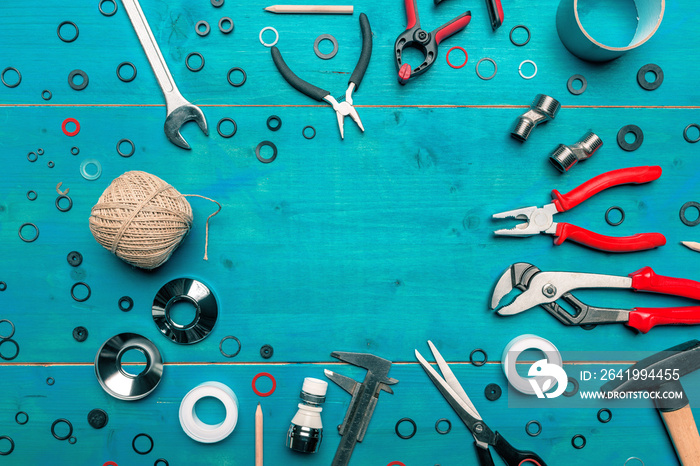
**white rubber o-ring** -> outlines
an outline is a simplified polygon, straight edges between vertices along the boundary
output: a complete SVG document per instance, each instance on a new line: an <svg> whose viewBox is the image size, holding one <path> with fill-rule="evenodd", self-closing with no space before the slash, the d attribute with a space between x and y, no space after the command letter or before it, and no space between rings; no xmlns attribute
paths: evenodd
<svg viewBox="0 0 700 466"><path fill-rule="evenodd" d="M186 394L181 403L179 413L180 424L184 432L195 441L202 443L216 443L228 437L234 431L238 418L238 400L233 391L227 386L219 382L210 381L199 385ZM195 404L204 397L213 397L222 402L226 410L225 420L215 425L206 424L199 419L195 411Z"/></svg>
<svg viewBox="0 0 700 466"><path fill-rule="evenodd" d="M266 47L273 47L278 42L279 38L279 34L277 30L273 27L268 26L262 29L259 34L259 39L262 45ZM264 42L263 37L262 37L265 31L268 31L266 30L270 30L274 32L276 36L274 41L272 43L268 43Z"/></svg>
<svg viewBox="0 0 700 466"><path fill-rule="evenodd" d="M92 181L97 179L101 176L102 170L101 164L95 159L84 159L80 165L80 173L83 178L87 180ZM92 174L87 173L87 167L90 165L94 165L96 168L96 172Z"/></svg>
<svg viewBox="0 0 700 466"><path fill-rule="evenodd" d="M519 375L516 368L516 362L521 353L529 349L537 349L544 353L549 364L554 364L562 367L562 359L561 355L557 349L550 341L532 334L526 334L517 337L510 341L504 349L502 357L502 368L511 386L523 394L534 395L535 391L529 381L533 378L526 378ZM534 377L542 387L544 380L549 377Z"/></svg>
<svg viewBox="0 0 700 466"><path fill-rule="evenodd" d="M519 65L519 69L518 69L520 76L524 79L528 80L534 78L536 75L538 70L535 62L531 60L525 60ZM531 63L534 67L534 71L533 74L529 76L525 76L522 71L522 66L527 63Z"/></svg>

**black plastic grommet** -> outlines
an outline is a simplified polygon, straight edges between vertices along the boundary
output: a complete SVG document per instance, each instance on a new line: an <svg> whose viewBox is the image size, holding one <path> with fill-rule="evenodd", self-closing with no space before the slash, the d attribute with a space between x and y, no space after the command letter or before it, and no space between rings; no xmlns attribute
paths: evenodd
<svg viewBox="0 0 700 466"><path fill-rule="evenodd" d="M499 385L494 383L490 383L485 387L484 394L486 398L490 401L495 401L500 398L502 394L502 390Z"/></svg>
<svg viewBox="0 0 700 466"><path fill-rule="evenodd" d="M88 337L88 329L82 326L77 326L79 327L74 328L72 332L73 337L76 341L80 342L84 342Z"/></svg>
<svg viewBox="0 0 700 466"><path fill-rule="evenodd" d="M275 115L271 115L267 120L266 124L267 124L268 129L272 131L277 131L281 128L282 124L281 118L279 116ZM271 123L276 122L275 126Z"/></svg>
<svg viewBox="0 0 700 466"><path fill-rule="evenodd" d="M22 411L16 413L15 418L16 423L20 425L24 425L28 423L29 419L29 417L27 413Z"/></svg>
<svg viewBox="0 0 700 466"><path fill-rule="evenodd" d="M529 28L523 25L515 25L511 30L509 36L511 43L516 46L520 47L525 45L530 42L531 34ZM513 38L513 34L516 29L523 29L527 32L527 37L525 41L520 43L516 42Z"/></svg>
<svg viewBox="0 0 700 466"><path fill-rule="evenodd" d="M77 25L74 22L70 21L63 21L58 25L57 30L57 34L60 40L64 42L69 43L74 41L78 38L79 34L79 30ZM61 35L61 30L64 25L70 25L74 27L75 31L75 35L71 38L66 38Z"/></svg>
<svg viewBox="0 0 700 466"><path fill-rule="evenodd" d="M205 64L205 60L202 54L198 52L193 52L189 54L188 54L185 61L186 66L189 71L196 72L202 70ZM199 66L197 67L192 67L189 62L190 62L191 57L192 57L195 56L199 58L201 62Z"/></svg>
<svg viewBox="0 0 700 466"><path fill-rule="evenodd" d="M542 426L539 421L535 420L530 420L530 421L526 423L525 430L528 435L534 437L539 436L542 431ZM529 427L533 425L537 426L537 430L536 431L532 431Z"/></svg>
<svg viewBox="0 0 700 466"><path fill-rule="evenodd" d="M314 127L310 125L308 125L303 128L302 133L303 137L308 140L313 139L316 135L316 131ZM306 131L307 129L311 129L312 130L312 134L307 136L307 132Z"/></svg>
<svg viewBox="0 0 700 466"><path fill-rule="evenodd" d="M597 416L598 421L602 423L607 423L611 421L612 417L612 412L607 408L603 408L598 411ZM603 417L602 415L603 413L607 413L607 417Z"/></svg>
<svg viewBox="0 0 700 466"><path fill-rule="evenodd" d="M132 298L128 296L124 296L120 298L118 302L118 306L121 311L126 312L130 311L133 307L134 306L134 302Z"/></svg>
<svg viewBox="0 0 700 466"><path fill-rule="evenodd" d="M239 67L233 67L228 71L227 75L227 79L230 85L234 87L239 87L243 85L246 81L247 79L247 75L245 71L241 68ZM234 83L231 79L231 74L236 71L238 71L242 73L242 80Z"/></svg>
<svg viewBox="0 0 700 466"><path fill-rule="evenodd" d="M621 224L625 219L625 213L623 209L621 207L617 206L612 206L606 210L605 217L605 221L611 226L617 226ZM621 216L620 220L616 222L612 222L609 217L611 211L617 211L619 212Z"/></svg>
<svg viewBox="0 0 700 466"><path fill-rule="evenodd" d="M89 80L87 73L82 70L77 69L70 72L68 76L68 82L71 88L77 91L80 91L84 89L88 86ZM83 82L77 85L74 81L75 76L80 76L83 78Z"/></svg>
<svg viewBox="0 0 700 466"><path fill-rule="evenodd" d="M231 335L227 336L225 336L220 342L219 349L221 353L224 357L231 358L235 357L236 356L240 353L241 349L241 344L240 340L236 337ZM223 349L223 345L225 341L231 339L238 343L238 348L234 353L230 354L231 353L226 353Z"/></svg>
<svg viewBox="0 0 700 466"><path fill-rule="evenodd" d="M451 430L452 424L451 426L451 421L450 421L446 418L442 418L437 420L435 424L435 428L436 432L443 435L449 433ZM445 430L441 430L438 425L442 422L446 422L447 423L447 427Z"/></svg>
<svg viewBox="0 0 700 466"><path fill-rule="evenodd" d="M259 161L263 163L271 163L276 159L277 155L277 149L275 145L270 141L261 141L257 146L255 150L256 156ZM272 148L273 152L272 156L268 158L265 158L261 155L260 150L263 146L267 146Z"/></svg>
<svg viewBox="0 0 700 466"><path fill-rule="evenodd" d="M108 414L104 410L100 409L92 409L87 416L88 424L95 429L100 429L106 426L108 422Z"/></svg>
<svg viewBox="0 0 700 466"><path fill-rule="evenodd" d="M273 347L268 344L266 344L261 347L260 352L261 357L265 359L268 359L272 357L274 353Z"/></svg>
<svg viewBox="0 0 700 466"><path fill-rule="evenodd" d="M235 135L237 131L237 125L235 121L231 118L226 117L228 118L223 118L218 122L217 127L217 131L220 136L224 138L229 138ZM221 129L221 124L225 122L229 122L233 124L233 131L230 133L224 134Z"/></svg>
<svg viewBox="0 0 700 466"><path fill-rule="evenodd" d="M55 205L58 210L62 212L66 212L70 211L73 205L72 199L69 196L65 195L60 195L56 198L55 203ZM60 202L65 199L68 201L68 205L64 207L60 206Z"/></svg>
<svg viewBox="0 0 700 466"><path fill-rule="evenodd" d="M695 226L700 224L700 203L693 201L689 201L684 203L681 208L679 214L680 219L685 225L690 226ZM685 215L688 208L692 208L691 207L696 209L698 212L698 217L694 220L689 220Z"/></svg>
<svg viewBox="0 0 700 466"><path fill-rule="evenodd" d="M91 294L91 290L89 286L84 282L76 282L71 288L71 296L74 300L78 302L82 302L86 301L90 298ZM75 289L79 286L83 286L87 289L87 294L84 298L80 298L76 297L75 293Z"/></svg>
<svg viewBox="0 0 700 466"><path fill-rule="evenodd" d="M67 261L71 266L76 267L81 265L83 260L82 254L77 251L72 251L68 253L67 257Z"/></svg>
<svg viewBox="0 0 700 466"><path fill-rule="evenodd" d="M137 75L137 70L134 64L130 62L122 62L117 66L116 73L119 80L126 83L133 81ZM128 67L132 68L133 74L129 77L123 77L121 74L121 68L125 66L129 66Z"/></svg>
<svg viewBox="0 0 700 466"><path fill-rule="evenodd" d="M685 127L683 134L684 139L689 143L697 143L700 139L700 134L699 134L697 138L693 139L690 138L687 133L690 128L696 128L700 132L700 125L696 124L697 123L692 123Z"/></svg>
<svg viewBox="0 0 700 466"><path fill-rule="evenodd" d="M573 95L579 95L583 93L587 88L587 81L585 77L579 74L576 74L571 76L567 82L567 90ZM573 88L573 83L578 80L582 82L581 88L577 89Z"/></svg>
<svg viewBox="0 0 700 466"><path fill-rule="evenodd" d="M145 433L140 433L135 436L132 442L132 447L135 452L140 455L146 455L152 451L154 446L154 444L153 440L151 436ZM150 445L149 449L145 451L137 449L136 444L137 439L141 437L145 437L150 441Z"/></svg>
<svg viewBox="0 0 700 466"><path fill-rule="evenodd" d="M644 89L649 91L657 89L663 82L664 78L664 74L662 69L658 65L654 64L648 64L643 66L638 70L637 77L638 84ZM650 72L654 73L655 77L654 82L648 82L646 79L646 72Z"/></svg>
<svg viewBox="0 0 700 466"><path fill-rule="evenodd" d="M573 447L577 449L581 449L585 447L586 443L586 439L583 435L579 434L572 436L572 438L571 443ZM577 443L578 438L579 440L580 438L581 442L582 443Z"/></svg>
<svg viewBox="0 0 700 466"><path fill-rule="evenodd" d="M130 139L126 138L119 140L117 144L116 145L116 149L118 153L121 157L128 158L132 156L135 152L135 145ZM121 145L124 143L128 144L132 147L128 153L121 152Z"/></svg>
<svg viewBox="0 0 700 466"><path fill-rule="evenodd" d="M482 349L478 348L473 350L470 354L469 359L472 365L479 367L479 366L483 366L488 361L488 357L486 352ZM474 355L479 353L483 354L484 358L483 360L476 360L474 359Z"/></svg>
<svg viewBox="0 0 700 466"><path fill-rule="evenodd" d="M579 382L574 378L569 376L567 380L567 388L569 383L573 384L572 385L572 390L570 391L564 391L562 394L567 397L571 397L575 395L579 390Z"/></svg>
<svg viewBox="0 0 700 466"><path fill-rule="evenodd" d="M73 427L71 423L66 419L62 418L54 421L51 427L51 432L54 437L58 440L68 440L72 435L73 431ZM60 423L65 423L69 428L69 433L65 436L59 436L55 431L56 426Z"/></svg>
<svg viewBox="0 0 700 466"><path fill-rule="evenodd" d="M15 447L14 441L8 436L0 436L0 440L7 440L10 442L10 446L9 450L5 451L0 451L0 456L5 456L10 455L13 451Z"/></svg>
<svg viewBox="0 0 700 466"><path fill-rule="evenodd" d="M395 432L398 437L402 439L410 439L416 434L417 430L417 426L414 420L410 418L406 417L400 419L395 426ZM401 434L399 430L399 426L404 422L408 422L414 427L411 433L407 435Z"/></svg>
<svg viewBox="0 0 700 466"><path fill-rule="evenodd" d="M642 145L644 137L642 130L638 126L634 125L626 125L619 130L617 134L617 142L620 148L624 150L629 152L633 151L637 149ZM632 143L628 143L624 140L627 133L631 133L635 135L635 141Z"/></svg>

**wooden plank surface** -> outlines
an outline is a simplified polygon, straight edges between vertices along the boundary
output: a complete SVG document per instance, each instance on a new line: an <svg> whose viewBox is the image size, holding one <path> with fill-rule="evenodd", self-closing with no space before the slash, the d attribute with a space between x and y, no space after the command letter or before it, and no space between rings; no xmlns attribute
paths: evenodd
<svg viewBox="0 0 700 466"><path fill-rule="evenodd" d="M357 16L286 16L263 13L263 3L227 4L217 10L207 1L142 1L142 6L182 94L204 110L211 130L208 139L191 123L182 130L193 151L178 150L162 134L165 109L160 91L122 6L112 18L99 14L96 1L47 2L36 8L18 0L7 0L0 5L0 68L19 68L23 80L17 88L0 87L0 149L6 162L0 189L0 278L8 287L0 294L1 316L14 322L21 354L13 361L0 363L0 435L13 437L17 449L0 464L37 464L51 460L63 464L151 464L161 456L171 464L250 464L253 460L253 414L259 400L250 389L250 379L261 370L273 373L278 382L276 394L264 399L266 464L329 464L338 442L334 427L342 421L350 396L331 385L323 416L326 427L321 453L308 457L292 454L283 443L304 376L321 377L324 366L361 379L363 372L347 366L333 366L332 350L367 351L397 362L390 375L400 380L393 396L383 392L365 440L355 451L352 464L477 464L468 433L415 362L413 348L427 354L426 340L431 338L449 361L460 361L454 370L486 421L518 448L534 450L550 464L621 464L632 455L651 465L677 461L658 414L652 409L614 409L614 421L602 425L594 417L601 404L585 408L520 407L513 392L493 404L481 395L488 382L508 386L499 364L504 346L515 336L532 332L552 341L571 360L589 361L587 351L610 352L610 360L630 361L643 352L658 351L698 336L697 328L656 328L644 336L614 324L589 331L565 327L539 308L505 319L487 310L492 287L507 265L524 260L544 269L627 274L649 264L660 274L699 279L695 254L677 242L697 239L697 231L678 221L681 204L698 198L698 146L683 141L682 128L697 120L698 96L695 73L698 11L687 1L668 3L662 28L646 46L606 65L587 64L569 54L558 39L554 22L557 2L505 4L507 22L493 34L483 4L418 2L422 24L428 31L470 7L474 17L467 30L444 42L433 69L404 87L398 86L392 57L394 40L405 25L402 2L355 3L355 13L366 12L373 27L374 49L368 72L354 99L366 130L363 135L348 118L341 142L332 110L291 89L278 73L257 35L265 25L278 28L284 58L299 75L341 97L361 49ZM89 211L110 181L127 170L143 170L160 176L180 191L218 199L224 209L210 224L209 261L203 261L204 223L214 205L190 197L195 216L192 232L168 263L150 274L125 265L95 242L88 228ZM572 244L553 246L550 237L495 238L491 231L511 224L489 219L494 212L549 202L551 188L565 192L603 171L638 165L661 165L663 177L647 185L619 187L595 197L560 218L604 234L620 235L659 230L669 243L656 250L626 255L603 254ZM142 402L124 402L110 398L96 382L91 364L103 341L126 330L142 334L157 344L167 364L162 385ZM215 290L221 315L211 336L199 344L183 347L164 340L151 321L150 308L155 293L166 281L183 276L197 277ZM202 446L185 437L176 418L181 398L196 384L215 379L230 385L239 397L241 418L234 434L219 445ZM508 136L514 121L538 92L552 95L564 104L560 114L522 145ZM563 177L549 166L547 155L560 143L572 144L589 129L602 136L604 148ZM689 304L685 300L620 291L586 291L579 296L594 305L629 308ZM647 63L658 63L666 73L663 85L651 93L636 84L637 69ZM639 151L623 152L615 142L617 131L628 123L642 127L645 139ZM321 61L313 54L313 40L323 32L335 35L340 48L333 60ZM78 444L56 441L48 429L59 416L72 420ZM262 140L274 141L280 153L273 164L259 164L253 149ZM132 452L130 441L138 431L153 435L154 453L141 457ZM88 410L100 406L111 414L108 428L96 432L85 423ZM458 71L445 64L445 52L453 45L465 46L470 61ZM486 56L498 61L495 79L483 82L473 73L476 62ZM243 342L239 356L227 361L217 348L225 335L235 335ZM420 426L412 440L396 438L393 424L408 415ZM507 34L516 24L528 25L533 38L522 48L511 45ZM575 72L587 76L588 90L578 97L566 92L566 80ZM55 27L69 19L81 30L75 43L59 41ZM63 214L54 207L57 183L69 189L74 208ZM79 175L81 161L99 159L103 175L94 182ZM612 204L624 208L627 217L620 227L608 227L602 215ZM89 73L87 89L73 92L65 80L76 67ZM132 61L139 72L132 83L119 82L114 71L122 61ZM216 123L223 117L235 118L238 133L229 140L216 135ZM34 222L41 232L36 242L23 243L16 232L24 222ZM70 288L78 280L89 284L93 294L82 304L71 299ZM207 62L200 73L188 72L183 61L190 52L201 52ZM226 82L226 71L236 66L246 69L246 84L235 89ZM518 75L518 65L527 58L537 62L538 76L527 82ZM491 362L480 369L465 363L474 348L484 348ZM61 132L61 122L70 117L80 120L81 133L70 139ZM122 159L114 147L124 137L135 142L135 155ZM700 380L693 374L683 383L691 399L700 399ZM432 425L443 416L453 421L452 433L438 436ZM216 22L227 15L236 23L232 35L220 34ZM525 435L524 424L538 418L544 433L534 438ZM616 7L596 28L613 29L622 12ZM70 332L79 324L89 329L88 341L77 344ZM193 25L202 18L213 27L208 37L196 36ZM72 269L65 260L72 249L83 253L84 264ZM134 298L134 311L120 312L116 302L124 294ZM272 113L282 118L282 129L271 133L264 124ZM258 355L262 344L272 344L276 353L267 364ZM584 450L572 449L570 439L579 432L588 438ZM13 422L17 410L28 411L31 421L22 427ZM318 135L307 141L300 133L305 125L313 125ZM27 162L28 151L45 150L36 163ZM37 201L27 201L27 190L37 191ZM53 92L49 102L41 99L43 89ZM603 2L588 2L599 11Z"/></svg>

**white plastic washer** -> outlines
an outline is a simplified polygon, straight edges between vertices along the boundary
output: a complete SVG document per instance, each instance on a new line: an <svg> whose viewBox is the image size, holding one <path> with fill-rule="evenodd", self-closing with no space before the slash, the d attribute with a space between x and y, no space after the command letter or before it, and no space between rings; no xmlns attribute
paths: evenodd
<svg viewBox="0 0 700 466"><path fill-rule="evenodd" d="M266 47L273 47L278 42L279 38L279 34L277 30L273 27L268 26L262 29L259 34L259 39L262 45ZM263 37L262 37L265 31L268 31L266 30L270 30L274 32L276 36L274 41L272 43L268 43L264 42Z"/></svg>
<svg viewBox="0 0 700 466"><path fill-rule="evenodd" d="M523 394L534 395L535 391L529 381L532 378L525 378L519 375L516 368L516 362L521 353L529 349L536 349L544 353L549 364L554 364L562 367L562 358L557 348L549 341L536 335L528 334L524 334L513 339L508 343L504 349L502 356L502 368L511 386ZM540 386L546 377L536 377Z"/></svg>
<svg viewBox="0 0 700 466"><path fill-rule="evenodd" d="M186 394L181 403L179 413L180 424L184 432L195 441L202 443L216 443L228 437L234 431L238 418L238 400L233 391L227 386L219 382L209 381L199 385ZM225 420L220 423L213 425L206 424L199 419L195 411L195 404L204 397L213 397L222 402L226 410Z"/></svg>
<svg viewBox="0 0 700 466"><path fill-rule="evenodd" d="M524 79L528 80L534 78L536 75L538 70L535 62L531 60L524 60L519 66L518 71L521 77ZM533 74L529 76L525 76L522 71L522 66L527 63L531 63L534 67L534 70Z"/></svg>
<svg viewBox="0 0 700 466"><path fill-rule="evenodd" d="M80 173L83 178L87 180L92 181L97 179L101 176L102 170L101 164L95 159L86 159L81 162L80 167ZM87 167L90 165L95 165L96 169L95 173L91 174L87 173Z"/></svg>

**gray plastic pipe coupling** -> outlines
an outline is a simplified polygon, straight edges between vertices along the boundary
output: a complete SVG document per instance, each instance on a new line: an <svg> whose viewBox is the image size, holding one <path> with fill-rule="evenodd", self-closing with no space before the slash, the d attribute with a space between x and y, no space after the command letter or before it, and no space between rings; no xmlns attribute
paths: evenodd
<svg viewBox="0 0 700 466"><path fill-rule="evenodd" d="M531 105L529 110L520 116L513 131L511 132L511 136L523 142L528 138L532 130L538 125L554 119L560 108L561 104L555 99L549 96L542 94L538 94Z"/></svg>
<svg viewBox="0 0 700 466"><path fill-rule="evenodd" d="M588 132L576 143L569 146L561 144L552 152L549 159L553 166L562 173L566 172L576 164L581 161L589 158L603 145L603 141L597 135L592 132Z"/></svg>

